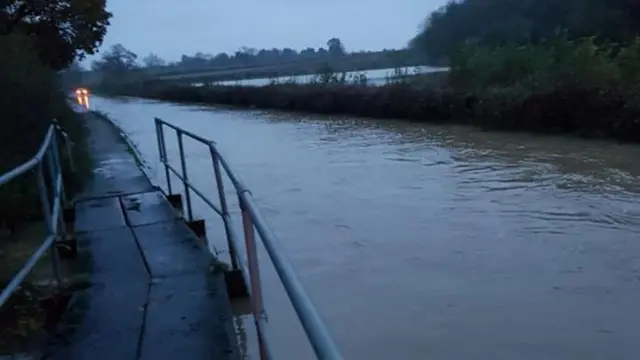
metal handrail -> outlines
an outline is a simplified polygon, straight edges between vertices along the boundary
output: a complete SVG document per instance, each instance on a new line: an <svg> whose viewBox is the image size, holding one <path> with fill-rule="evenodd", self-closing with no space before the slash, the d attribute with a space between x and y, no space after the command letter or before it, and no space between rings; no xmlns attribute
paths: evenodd
<svg viewBox="0 0 640 360"><path fill-rule="evenodd" d="M48 250L52 250L52 264L55 281L58 287L61 283L59 272L59 259L54 245L59 236L66 236L65 224L61 215L61 210L67 202L63 181L58 144L60 138L66 147L67 159L73 171L73 164L70 151L71 145L66 134L60 128L54 118L53 124L49 126L43 141L35 156L23 164L4 174L0 175L0 187L33 170L36 171L38 187L47 234L43 242L27 261L20 270L0 293L0 308L4 305L27 277L37 263ZM53 192L51 202L48 193L45 172L45 162L48 169L50 185Z"/></svg>
<svg viewBox="0 0 640 360"><path fill-rule="evenodd" d="M261 360L273 359L266 338L266 315L263 303L256 242L254 230L258 233L300 321L317 358L325 360L342 360L343 358L311 300L298 278L292 265L285 255L279 240L268 226L258 210L249 190L232 169L214 142L155 117L156 134L158 142L160 161L164 165L168 193L172 194L171 172L181 180L185 193L188 220L193 220L193 212L191 206L191 191L198 196L222 218L224 225L233 270L240 270L245 280L250 283L249 293L252 311L257 332ZM191 183L188 178L183 139L184 135L208 146L215 173L215 179L220 205L216 205ZM243 230L248 264L238 255L239 241L229 213L222 177L223 169L236 191L242 216ZM180 170L174 168L168 161L164 130L165 126L174 130L177 135L180 159Z"/></svg>

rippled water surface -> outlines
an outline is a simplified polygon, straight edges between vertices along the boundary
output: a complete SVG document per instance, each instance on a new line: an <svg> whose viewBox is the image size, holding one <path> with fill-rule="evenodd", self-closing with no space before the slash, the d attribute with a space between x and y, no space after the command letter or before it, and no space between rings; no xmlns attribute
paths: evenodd
<svg viewBox="0 0 640 360"><path fill-rule="evenodd" d="M595 141L483 132L464 127L430 126L403 122L183 106L134 99L110 100L97 98L93 101L97 109L109 113L133 139L149 162L151 173L159 176L153 119L154 115L216 141L252 191L258 204L282 243L347 359L577 359L637 359L640 355L640 202L640 147ZM309 358L310 349L272 270L266 267L263 274L271 344L277 354L289 359ZM213 196L211 163L205 148L187 142L190 178ZM221 227L204 205L196 202L196 213L208 219L213 249L223 256L226 248ZM176 153L173 139L169 150ZM267 265L266 254L260 260Z"/></svg>

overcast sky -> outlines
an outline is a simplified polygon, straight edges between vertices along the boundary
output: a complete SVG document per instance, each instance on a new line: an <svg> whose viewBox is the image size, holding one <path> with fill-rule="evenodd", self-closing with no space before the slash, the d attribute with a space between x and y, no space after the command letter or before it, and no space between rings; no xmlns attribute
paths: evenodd
<svg viewBox="0 0 640 360"><path fill-rule="evenodd" d="M114 14L102 50L118 42L141 56L154 52L168 60L178 60L182 54L193 54L199 51L207 53L232 52L243 46L259 48L289 47L299 50L309 46L315 47L326 46L326 41L332 37L340 38L348 50L374 50L403 47L418 30L421 23L428 14L446 2L446 0L184 0L180 2L176 0L108 0L108 9Z"/></svg>

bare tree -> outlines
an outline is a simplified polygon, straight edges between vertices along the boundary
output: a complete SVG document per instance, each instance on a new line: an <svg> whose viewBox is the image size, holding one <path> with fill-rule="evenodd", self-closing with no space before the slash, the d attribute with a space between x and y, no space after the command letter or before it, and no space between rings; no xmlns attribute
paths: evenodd
<svg viewBox="0 0 640 360"><path fill-rule="evenodd" d="M122 44L116 44L110 48L110 50L103 54L102 58L93 62L92 65L92 70L112 74L122 73L137 68L137 55L124 47Z"/></svg>

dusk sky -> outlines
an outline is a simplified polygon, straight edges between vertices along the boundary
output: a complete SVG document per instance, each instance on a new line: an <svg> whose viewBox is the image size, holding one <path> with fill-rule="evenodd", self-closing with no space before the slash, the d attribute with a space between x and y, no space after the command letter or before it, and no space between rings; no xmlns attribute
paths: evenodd
<svg viewBox="0 0 640 360"><path fill-rule="evenodd" d="M397 48L405 46L410 38L415 35L426 16L435 9L444 4L446 0L228 0L187 0L183 2L164 0L108 0L108 9L114 14L102 50L118 42L141 56L153 52L168 60L178 60L182 54L232 52L243 46L258 48L289 47L300 50L309 46L314 47L326 46L326 41L332 37L340 38L348 50L379 50L385 48Z"/></svg>

